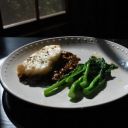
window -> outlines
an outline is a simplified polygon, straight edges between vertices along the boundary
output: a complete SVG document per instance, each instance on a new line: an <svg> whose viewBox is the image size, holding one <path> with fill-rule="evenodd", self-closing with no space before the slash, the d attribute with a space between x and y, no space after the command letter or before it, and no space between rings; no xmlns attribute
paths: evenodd
<svg viewBox="0 0 128 128"><path fill-rule="evenodd" d="M35 20L35 11L34 4L34 0L1 0L1 12L3 24L4 26L12 24L14 25L16 23L29 20L30 19Z"/></svg>
<svg viewBox="0 0 128 128"><path fill-rule="evenodd" d="M51 17L57 15L61 15L66 13L65 8L65 0L0 0L0 6L1 14L0 16L1 22L3 29L6 28L16 26L18 25L27 23L35 21L49 17Z"/></svg>
<svg viewBox="0 0 128 128"><path fill-rule="evenodd" d="M39 0L39 9L40 17L44 18L43 17L43 16L50 15L51 14L52 15L53 13L53 15L56 14L62 13L65 12L65 5L63 0Z"/></svg>

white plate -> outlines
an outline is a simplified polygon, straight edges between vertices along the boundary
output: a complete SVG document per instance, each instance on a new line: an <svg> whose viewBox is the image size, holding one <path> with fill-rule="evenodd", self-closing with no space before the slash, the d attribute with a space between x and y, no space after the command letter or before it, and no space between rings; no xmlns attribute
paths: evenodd
<svg viewBox="0 0 128 128"><path fill-rule="evenodd" d="M4 88L17 97L28 102L33 103L37 105L53 107L62 108L81 108L86 107L93 106L109 102L117 99L127 94L128 92L128 83L127 78L128 74L127 70L123 69L122 66L124 66L126 60L128 60L128 49L125 47L113 42L89 37L85 37L81 36L77 37L71 36L69 37L58 37L41 40L34 42L33 42L18 49L9 55L6 59L2 65L1 71L0 74L1 80L4 87ZM100 57L104 57L107 62L109 63L113 62L119 65L122 64L118 69L112 71L112 76L116 77L115 78L107 83L107 87L92 99L83 98L80 102L74 103L70 101L68 96L67 95L68 91L68 87L59 93L53 96L49 97L45 97L43 94L43 89L45 88L37 87L33 87L22 84L19 80L16 73L16 69L17 65L23 61L27 57L34 52L42 47L43 46L48 45L50 44L60 44L64 50L69 51L75 54L79 57L81 58L81 62L83 63L88 60L91 55L94 55Z"/></svg>

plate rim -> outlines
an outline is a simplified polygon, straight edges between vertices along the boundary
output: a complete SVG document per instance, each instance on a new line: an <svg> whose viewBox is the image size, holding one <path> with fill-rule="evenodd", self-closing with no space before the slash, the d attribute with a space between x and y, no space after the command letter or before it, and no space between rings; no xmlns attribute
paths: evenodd
<svg viewBox="0 0 128 128"><path fill-rule="evenodd" d="M62 38L87 38L94 39L98 40L96 39L104 40L110 43L113 43L120 46L125 48L128 49L128 48L124 46L112 41L99 38L87 36L56 36L58 37L53 37L41 39L34 41L31 42L27 44L21 46L9 54L2 63L0 67L0 83L5 90L10 93L14 96L20 99L21 100L22 100L31 104L36 105L43 107L55 108L64 109L81 109L86 108L95 107L109 103L113 102L122 98L126 96L128 93L124 94L124 95L109 101L100 103L93 105L83 106L79 106L71 107L73 106L68 107L62 106L52 106L36 103L32 102L13 93L13 92L8 89L10 88L7 88L6 84L2 78L3 78L2 73L2 68L5 63L8 59L12 55L17 51L25 47L33 44L38 42L50 40Z"/></svg>

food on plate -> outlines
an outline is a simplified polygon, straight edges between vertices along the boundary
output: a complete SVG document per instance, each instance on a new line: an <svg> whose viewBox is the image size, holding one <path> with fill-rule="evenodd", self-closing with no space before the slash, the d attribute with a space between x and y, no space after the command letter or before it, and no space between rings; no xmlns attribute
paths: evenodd
<svg viewBox="0 0 128 128"><path fill-rule="evenodd" d="M63 89L63 88L67 87L69 88L69 92L68 95L70 98L70 99L75 101L83 97L84 96L88 98L92 98L106 86L108 80L112 79L111 72L113 70L119 68L114 64L109 64L103 59L105 58L98 58L94 56L91 56L88 61L83 64L79 64L76 68L67 74L62 77L64 78L62 78L56 82L55 83L44 90L44 95L47 96L47 97L57 93Z"/></svg>
<svg viewBox="0 0 128 128"><path fill-rule="evenodd" d="M54 69L52 73L52 80L56 81L63 77L63 76L72 70L77 66L79 61L80 61L80 57L79 59L77 56L70 52L64 51L62 51L61 55L58 61L60 63L57 63L57 65Z"/></svg>
<svg viewBox="0 0 128 128"><path fill-rule="evenodd" d="M79 64L76 68L67 74L62 77L64 78L62 78L56 82L55 83L44 90L44 95L46 96L50 96L54 94L58 93L58 91L60 91L67 86L67 83L69 87L70 85L68 84L72 84L70 83L74 80L73 79L77 77L83 72L84 68L84 64Z"/></svg>
<svg viewBox="0 0 128 128"><path fill-rule="evenodd" d="M18 65L17 68L17 72L19 79L20 77L22 82L22 78L25 79L28 77L34 79L36 79L33 77L38 77L40 79L39 75L40 76L46 76L50 77L48 79L52 81L56 81L63 77L64 75L74 69L78 64L78 62L81 60L77 56L70 52L62 50L63 49L59 46L61 45L47 45L49 46L45 46L38 51L29 56L26 60L23 61L23 63Z"/></svg>
<svg viewBox="0 0 128 128"><path fill-rule="evenodd" d="M47 45L49 46L45 46L38 51L29 56L26 60L23 61L23 63L18 65L17 68L17 73L19 77L26 76L41 75L39 74L43 75L48 74L52 69L54 64L59 58L61 54L62 49L61 48L59 45Z"/></svg>
<svg viewBox="0 0 128 128"><path fill-rule="evenodd" d="M28 80L25 78L30 78L28 81L33 84L34 83L33 79L34 80L36 85L37 83L36 79L40 79L44 81L44 79L52 82L51 85L44 89L44 92L43 92L46 97L51 96L61 91L66 87L70 88L69 89L68 95L71 101L77 101L84 97L91 98L92 98L98 93L106 87L108 79L109 80L114 78L111 75L111 71L118 68L115 64L108 64L105 60L104 58L99 58L95 56L91 56L84 64L79 64L80 58L76 55L68 51L64 51L61 47L60 45L47 45L42 48L36 52L32 54L25 60L20 64L17 67L17 72L18 76L22 81L21 77L26 79L24 80Z"/></svg>

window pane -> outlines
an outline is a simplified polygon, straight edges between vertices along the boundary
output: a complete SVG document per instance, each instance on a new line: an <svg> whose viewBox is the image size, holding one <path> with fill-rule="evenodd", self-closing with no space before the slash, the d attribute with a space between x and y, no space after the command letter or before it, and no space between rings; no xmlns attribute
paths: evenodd
<svg viewBox="0 0 128 128"><path fill-rule="evenodd" d="M39 0L39 4L40 16L45 16L51 14L57 13L65 10L65 7L64 0Z"/></svg>
<svg viewBox="0 0 128 128"><path fill-rule="evenodd" d="M1 2L0 1L2 16L4 26L5 25L7 25L15 23L24 21L35 18L35 4L34 0L0 0Z"/></svg>

